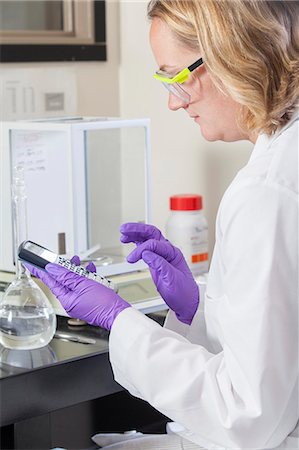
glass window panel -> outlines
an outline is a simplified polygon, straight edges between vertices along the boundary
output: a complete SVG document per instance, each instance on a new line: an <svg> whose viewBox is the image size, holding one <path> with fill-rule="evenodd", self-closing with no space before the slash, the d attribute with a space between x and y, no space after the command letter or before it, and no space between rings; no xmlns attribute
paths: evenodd
<svg viewBox="0 0 299 450"><path fill-rule="evenodd" d="M121 224L128 221L146 221L146 188L145 157L146 151L145 128L141 127L115 129L93 130L86 132L86 144L85 151L87 174L87 205L88 243L90 248L96 245L100 245L100 254L110 255L115 263L120 256L122 261L125 253L133 249L129 246L120 246L120 236L119 229Z"/></svg>
<svg viewBox="0 0 299 450"><path fill-rule="evenodd" d="M0 0L0 29L12 31L15 30L38 31L63 31L63 0L60 1L56 0L34 0L36 1L28 0L17 1L11 0Z"/></svg>

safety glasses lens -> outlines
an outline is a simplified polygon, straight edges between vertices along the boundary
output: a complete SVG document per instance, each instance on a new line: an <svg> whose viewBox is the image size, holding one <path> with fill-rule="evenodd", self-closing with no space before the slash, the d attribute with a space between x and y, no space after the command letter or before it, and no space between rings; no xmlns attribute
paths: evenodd
<svg viewBox="0 0 299 450"><path fill-rule="evenodd" d="M182 88L180 84L176 83L172 84L164 83L162 83L169 92L174 95L178 98L185 104L189 104L191 100L191 96Z"/></svg>

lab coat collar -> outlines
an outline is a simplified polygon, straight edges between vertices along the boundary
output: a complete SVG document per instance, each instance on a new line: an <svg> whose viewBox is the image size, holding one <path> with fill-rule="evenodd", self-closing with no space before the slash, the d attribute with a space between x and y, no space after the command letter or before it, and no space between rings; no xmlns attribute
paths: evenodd
<svg viewBox="0 0 299 450"><path fill-rule="evenodd" d="M297 109L296 109L291 119L290 120L283 128L279 130L275 133L273 135L269 136L265 134L260 134L258 137L251 155L250 160L251 161L262 154L268 152L274 141L290 127L294 124L295 121L299 121L299 108Z"/></svg>

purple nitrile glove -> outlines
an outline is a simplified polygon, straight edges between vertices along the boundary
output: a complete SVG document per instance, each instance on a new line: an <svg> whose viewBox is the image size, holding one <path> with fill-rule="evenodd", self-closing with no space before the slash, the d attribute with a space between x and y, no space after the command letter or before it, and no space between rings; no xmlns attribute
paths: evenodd
<svg viewBox="0 0 299 450"><path fill-rule="evenodd" d="M122 234L121 238L121 242L126 243L133 242L138 246L127 256L127 261L131 263L136 262L142 258L148 265L154 282L159 293L166 303L175 313L178 319L182 322L190 325L199 305L199 289L187 264L181 251L164 238L160 231L152 225L140 223L126 223L121 226L120 230Z"/></svg>
<svg viewBox="0 0 299 450"><path fill-rule="evenodd" d="M62 305L66 312L75 318L83 320L92 325L96 325L110 330L115 319L123 310L131 306L110 288L108 288L97 282L72 272L59 265L50 263L46 267L46 271L34 267L28 264L25 265L30 271L34 275L46 284ZM93 271L94 263L89 263L87 269ZM76 260L74 256L71 261L76 264L81 264Z"/></svg>

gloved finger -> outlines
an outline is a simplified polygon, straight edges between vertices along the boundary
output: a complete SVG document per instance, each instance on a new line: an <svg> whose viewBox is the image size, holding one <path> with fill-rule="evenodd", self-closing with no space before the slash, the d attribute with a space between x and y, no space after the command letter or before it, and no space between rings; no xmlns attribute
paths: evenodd
<svg viewBox="0 0 299 450"><path fill-rule="evenodd" d="M78 255L74 255L71 259L70 261L77 266L79 266L81 263L81 261ZM96 272L96 267L92 261L91 262L90 261L86 267L87 270L94 273Z"/></svg>
<svg viewBox="0 0 299 450"><path fill-rule="evenodd" d="M38 278L51 289L56 283L55 279L48 273L44 270L43 270L31 265L32 264L24 263L25 267L30 271L32 275L36 276Z"/></svg>
<svg viewBox="0 0 299 450"><path fill-rule="evenodd" d="M48 272L37 268L26 263L26 265L32 274L39 278L51 291L59 300L67 312L68 308L68 303L67 299L70 292L70 290L57 281L56 281L54 277L49 274Z"/></svg>
<svg viewBox="0 0 299 450"><path fill-rule="evenodd" d="M79 295L81 290L85 288L86 281L93 283L93 280L88 280L87 278L77 274L57 264L51 263L46 265L46 270L57 282L70 290L76 290Z"/></svg>
<svg viewBox="0 0 299 450"><path fill-rule="evenodd" d="M37 275L36 274L40 272L44 272L44 270L40 269L35 266L34 266L27 262L23 261L21 261L22 265L29 270L29 272L35 276L39 276ZM33 273L34 272L36 273Z"/></svg>
<svg viewBox="0 0 299 450"><path fill-rule="evenodd" d="M87 270L90 272L96 273L96 267L95 265L91 260L86 267L86 271Z"/></svg>
<svg viewBox="0 0 299 450"><path fill-rule="evenodd" d="M42 281L52 292L57 298L67 294L70 290L63 286L52 277L48 272L41 269L35 267L27 263L25 265L31 273Z"/></svg>
<svg viewBox="0 0 299 450"><path fill-rule="evenodd" d="M79 266L81 263L80 259L78 255L74 255L71 259L70 261L77 266Z"/></svg>
<svg viewBox="0 0 299 450"><path fill-rule="evenodd" d="M136 262L142 258L142 255L145 250L148 250L161 256L168 262L172 262L177 255L179 250L173 246L170 242L166 241L158 241L154 239L151 239L144 242L137 247L128 255L127 260L128 262L132 263Z"/></svg>
<svg viewBox="0 0 299 450"><path fill-rule="evenodd" d="M122 234L121 239L120 237L121 242L126 243L132 242L137 243L143 242L149 239L155 239L159 241L161 240L164 241L165 239L162 234L160 230L153 225L135 222L126 223L121 226L120 231Z"/></svg>

